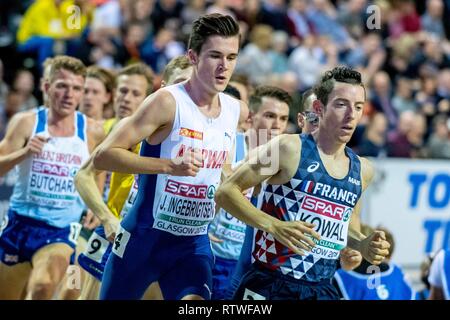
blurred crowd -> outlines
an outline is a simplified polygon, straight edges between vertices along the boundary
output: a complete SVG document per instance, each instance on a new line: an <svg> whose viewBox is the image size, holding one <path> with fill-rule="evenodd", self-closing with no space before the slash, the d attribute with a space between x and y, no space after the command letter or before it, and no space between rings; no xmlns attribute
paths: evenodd
<svg viewBox="0 0 450 320"><path fill-rule="evenodd" d="M192 22L204 13L218 12L231 15L239 21L241 29L241 50L233 80L251 92L253 87L264 84L277 86L291 93L295 104L290 116L290 131L295 132L302 92L312 87L324 71L336 65L348 65L362 72L366 87L367 99L364 118L350 145L362 156L450 159L450 0L411 1L407 0L335 0L220 0L214 1L194 0L2 0L0 4L0 138L9 120L15 113L35 107L42 103L39 83L45 59L58 54L68 54L79 58L87 65L94 65L113 70L133 62L143 61L155 71L155 89L159 87L162 71L170 59L184 53Z"/></svg>

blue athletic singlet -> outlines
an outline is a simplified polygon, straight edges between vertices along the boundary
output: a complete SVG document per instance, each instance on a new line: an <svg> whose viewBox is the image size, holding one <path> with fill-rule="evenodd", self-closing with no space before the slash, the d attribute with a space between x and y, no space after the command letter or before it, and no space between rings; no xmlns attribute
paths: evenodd
<svg viewBox="0 0 450 320"><path fill-rule="evenodd" d="M208 226L214 217L215 204L214 195L220 181L221 170L234 142L240 110L239 101L227 95L219 93L221 109L220 115L214 119L208 118L202 114L185 90L184 82L161 89L170 92L176 101L176 109L174 121L170 134L161 144L151 145L144 141L141 148L141 156L171 159L182 156L191 150L199 150L203 156L203 163L196 177L172 176L165 174L139 175L138 193L134 205L121 223L113 247L113 253L107 263L102 284L101 299L139 299L152 281L158 281L165 299L179 299L187 294L197 294L209 300L211 293L211 282L212 254L207 234Z"/></svg>
<svg viewBox="0 0 450 320"><path fill-rule="evenodd" d="M352 271L347 271L340 269L335 273L335 278L345 300L415 300L415 293L408 282L405 280L405 276L400 268L394 264L390 264L388 270L374 274L375 271L367 274L363 274Z"/></svg>
<svg viewBox="0 0 450 320"><path fill-rule="evenodd" d="M74 222L78 222L84 208L84 204L75 187L73 180L83 162L89 158L86 129L87 125L86 117L78 112L74 114L75 134L71 137L51 137L48 131L47 122L48 108L36 110L35 127L33 131L34 135L40 134L51 138L45 143L42 152L27 159L16 166L18 174L18 181L14 188L10 203L10 208L19 215L43 221L49 225L60 228L64 228Z"/></svg>
<svg viewBox="0 0 450 320"><path fill-rule="evenodd" d="M288 182L282 185L266 185L261 210L283 221L305 221L316 225L315 231L319 233L321 237L320 241L315 240L316 245L312 252L304 256L297 255L276 240L268 233L258 230L255 237L254 244L253 256L258 265L295 279L311 282L316 282L332 278L335 271L340 250L346 246L349 221L354 208L362 192L360 172L361 168L360 162L356 154L346 146L345 151L350 160L348 174L342 179L335 179L328 174L321 160L315 141L311 135L300 135L302 145L300 162L295 176Z"/></svg>

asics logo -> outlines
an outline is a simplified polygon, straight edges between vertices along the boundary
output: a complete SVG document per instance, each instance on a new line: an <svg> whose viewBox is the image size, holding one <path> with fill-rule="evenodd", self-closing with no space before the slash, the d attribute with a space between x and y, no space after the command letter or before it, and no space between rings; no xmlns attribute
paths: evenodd
<svg viewBox="0 0 450 320"><path fill-rule="evenodd" d="M307 171L310 173L312 173L316 171L319 167L319 163L317 161L313 161L315 162L311 162L313 163L307 167Z"/></svg>

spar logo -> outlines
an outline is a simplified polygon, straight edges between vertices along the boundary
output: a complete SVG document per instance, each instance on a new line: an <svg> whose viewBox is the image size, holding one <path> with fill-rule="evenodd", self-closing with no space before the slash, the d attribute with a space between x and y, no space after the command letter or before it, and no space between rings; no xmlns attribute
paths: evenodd
<svg viewBox="0 0 450 320"><path fill-rule="evenodd" d="M350 219L352 213L352 209L351 208L347 208L344 214L343 221L346 222Z"/></svg>
<svg viewBox="0 0 450 320"><path fill-rule="evenodd" d="M182 136L190 138L199 140L203 140L203 133L201 132L186 128L182 128L184 127L180 128L179 135Z"/></svg>
<svg viewBox="0 0 450 320"><path fill-rule="evenodd" d="M302 208L315 213L335 219L347 221L349 217L348 211L349 210L345 211L346 208L345 206L307 195L304 200L302 204ZM344 217L344 211L345 215Z"/></svg>
<svg viewBox="0 0 450 320"><path fill-rule="evenodd" d="M199 199L204 199L209 198L209 193L210 191L207 185L193 185L179 182L169 179L166 184L165 191L172 194L184 197ZM212 187L214 186L209 186Z"/></svg>
<svg viewBox="0 0 450 320"><path fill-rule="evenodd" d="M216 190L215 186L211 185L208 187L207 196L209 199L213 199L215 194L215 188Z"/></svg>
<svg viewBox="0 0 450 320"><path fill-rule="evenodd" d="M67 177L72 173L68 166L62 166L54 164L37 161L33 161L32 168L32 172L63 177Z"/></svg>

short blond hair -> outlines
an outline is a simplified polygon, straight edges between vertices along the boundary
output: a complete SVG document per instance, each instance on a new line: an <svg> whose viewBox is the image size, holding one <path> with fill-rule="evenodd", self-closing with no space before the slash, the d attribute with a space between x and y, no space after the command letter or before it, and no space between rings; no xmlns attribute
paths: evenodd
<svg viewBox="0 0 450 320"><path fill-rule="evenodd" d="M54 81L55 74L60 70L66 70L71 72L84 78L85 78L86 74L86 67L81 60L73 57L61 55L55 57L50 60L50 66L47 80L51 83Z"/></svg>
<svg viewBox="0 0 450 320"><path fill-rule="evenodd" d="M183 55L174 58L167 64L163 72L162 79L166 84L170 78L175 70L178 68L182 70L184 70L192 66L187 56Z"/></svg>

